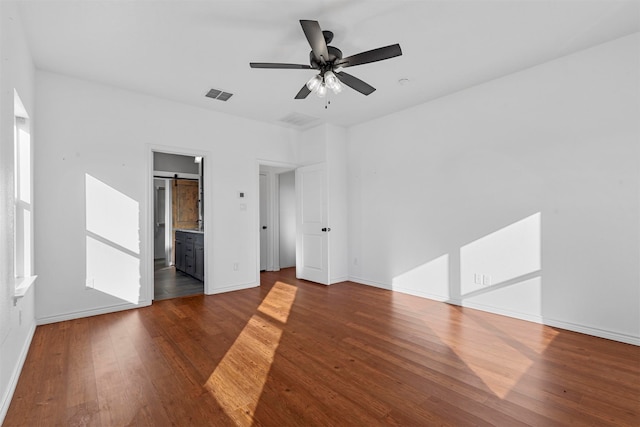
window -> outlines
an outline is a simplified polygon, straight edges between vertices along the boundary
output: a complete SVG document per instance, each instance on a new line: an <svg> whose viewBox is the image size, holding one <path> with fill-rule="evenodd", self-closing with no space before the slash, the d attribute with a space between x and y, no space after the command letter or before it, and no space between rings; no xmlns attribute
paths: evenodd
<svg viewBox="0 0 640 427"><path fill-rule="evenodd" d="M14 268L16 280L15 285L15 297L23 296L35 279L33 272L33 232L32 197L32 151L28 116L18 95L14 91L14 216Z"/></svg>

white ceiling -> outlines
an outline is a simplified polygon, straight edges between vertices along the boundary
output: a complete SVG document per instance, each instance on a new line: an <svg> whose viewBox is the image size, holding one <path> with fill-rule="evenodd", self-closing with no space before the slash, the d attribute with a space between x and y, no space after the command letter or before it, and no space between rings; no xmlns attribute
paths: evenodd
<svg viewBox="0 0 640 427"><path fill-rule="evenodd" d="M22 0L19 10L37 68L131 90L213 110L282 125L281 119L293 113L302 114L336 125L349 126L416 105L640 30L640 1L523 0L479 1L426 0L420 1L320 0L202 1L96 0L44 1ZM305 100L293 100L296 93L314 73L310 70L274 70L250 69L249 62L278 62L308 64L310 48L299 24L299 19L313 19L335 34L332 45L340 48L345 56L395 43L401 44L404 56L345 70L376 87L377 91L367 97L347 88L340 94L329 97L331 104L325 110L325 101L312 94ZM211 87L235 94L227 103L203 97ZM409 84L399 85L398 80L408 78Z"/></svg>

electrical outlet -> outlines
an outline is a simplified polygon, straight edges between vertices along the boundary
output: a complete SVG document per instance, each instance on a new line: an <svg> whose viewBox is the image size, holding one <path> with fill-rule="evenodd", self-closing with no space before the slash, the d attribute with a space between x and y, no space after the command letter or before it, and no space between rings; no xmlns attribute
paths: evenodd
<svg viewBox="0 0 640 427"><path fill-rule="evenodd" d="M233 269L234 271L238 271L239 269L239 262L238 264L237 262L233 264Z"/></svg>
<svg viewBox="0 0 640 427"><path fill-rule="evenodd" d="M354 266L355 265L358 265L358 259L356 256L353 261Z"/></svg>
<svg viewBox="0 0 640 427"><path fill-rule="evenodd" d="M482 274L478 273L474 273L474 284L488 286L492 285L491 284L491 276L489 275Z"/></svg>

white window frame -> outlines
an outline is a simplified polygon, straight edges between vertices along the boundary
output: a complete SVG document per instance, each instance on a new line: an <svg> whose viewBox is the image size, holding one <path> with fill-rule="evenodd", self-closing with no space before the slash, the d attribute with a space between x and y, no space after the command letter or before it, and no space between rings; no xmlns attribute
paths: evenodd
<svg viewBox="0 0 640 427"><path fill-rule="evenodd" d="M29 118L17 94L14 92L14 177L14 283L14 305L19 298L24 296L37 277L34 273L34 232L33 197L33 153Z"/></svg>

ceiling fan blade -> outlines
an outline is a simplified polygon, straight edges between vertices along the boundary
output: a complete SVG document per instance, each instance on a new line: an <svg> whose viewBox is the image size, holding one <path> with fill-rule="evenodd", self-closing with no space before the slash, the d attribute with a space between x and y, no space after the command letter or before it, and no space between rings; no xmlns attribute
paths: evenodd
<svg viewBox="0 0 640 427"><path fill-rule="evenodd" d="M335 74L340 81L346 85L363 94L368 95L375 91L376 89L365 82L351 75L344 72L335 72Z"/></svg>
<svg viewBox="0 0 640 427"><path fill-rule="evenodd" d="M324 63L329 59L328 51L324 36L318 22L310 20L300 20L303 31L311 47L315 58L320 63Z"/></svg>
<svg viewBox="0 0 640 427"><path fill-rule="evenodd" d="M305 84L300 90L294 99L305 99L311 92Z"/></svg>
<svg viewBox="0 0 640 427"><path fill-rule="evenodd" d="M249 64L251 68L275 69L311 69L312 67L308 65L296 64L274 63L257 63L253 62Z"/></svg>
<svg viewBox="0 0 640 427"><path fill-rule="evenodd" d="M394 44L353 55L336 61L333 66L347 67L364 64L383 60L402 55L402 51L399 44Z"/></svg>

